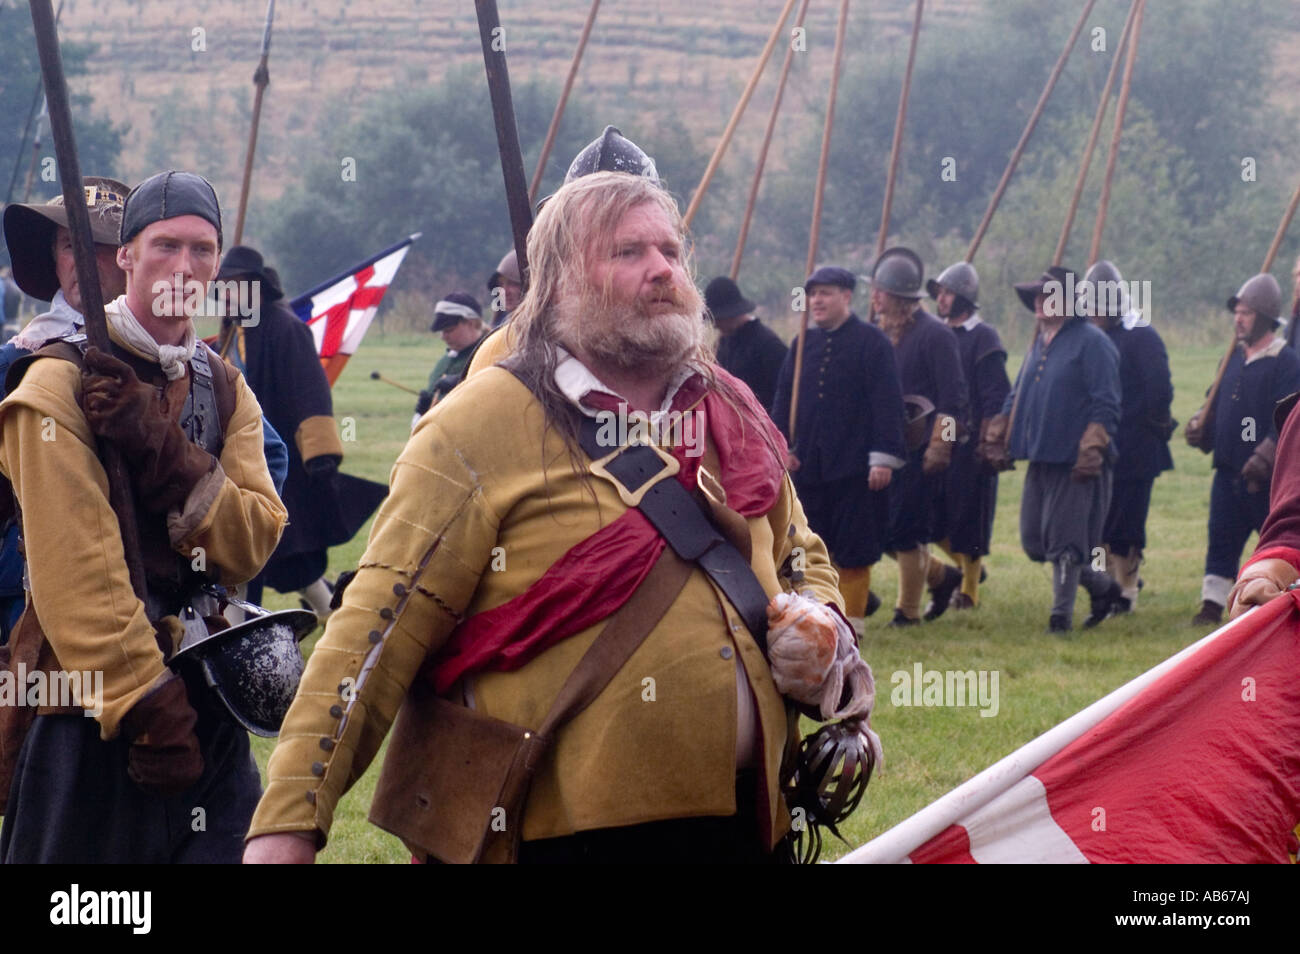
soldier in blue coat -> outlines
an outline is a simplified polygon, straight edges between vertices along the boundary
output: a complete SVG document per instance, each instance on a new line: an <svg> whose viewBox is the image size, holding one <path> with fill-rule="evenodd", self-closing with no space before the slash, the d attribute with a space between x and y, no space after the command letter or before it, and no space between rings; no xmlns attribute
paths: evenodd
<svg viewBox="0 0 1300 954"><path fill-rule="evenodd" d="M1260 529L1269 510L1269 493L1278 436L1273 413L1276 403L1300 388L1300 357L1274 334L1281 310L1281 290L1275 279L1264 272L1249 279L1227 303L1233 314L1237 346L1228 361L1211 405L1189 419L1185 434L1189 444L1213 455L1214 476L1211 491L1207 549L1201 608L1192 621L1198 625L1219 625L1238 569L1241 552L1251 533Z"/></svg>
<svg viewBox="0 0 1300 954"><path fill-rule="evenodd" d="M839 573L846 615L852 618L868 616L881 602L869 590L871 566L881 558L889 516L889 488L894 470L904 465L903 404L892 348L882 332L864 321L850 310L857 277L843 268L825 266L816 269L805 284L811 324L806 336L797 412L792 437L791 407L796 349L792 347L781 370L773 411L775 421L791 445L787 464L811 528L825 541Z"/></svg>
<svg viewBox="0 0 1300 954"><path fill-rule="evenodd" d="M954 333L968 390L971 440L957 443L936 501L933 537L955 558L961 571L960 592L934 590L932 603L925 616L936 619L947 608L968 609L978 605L983 556L989 553L997 493L998 473L985 467L975 454L978 437L1000 411L1011 385L1005 369L1007 354L997 331L977 314L979 278L974 266L965 261L953 264L927 283L927 290L936 303L936 311ZM943 597L950 595L950 605Z"/></svg>
<svg viewBox="0 0 1300 954"><path fill-rule="evenodd" d="M1161 337L1144 315L1133 314L1123 276L1111 262L1103 260L1091 265L1080 288L1079 307L1094 320L1116 346L1120 358L1121 414L1115 441L1118 454L1112 496L1103 531L1107 571L1119 587L1094 596L1091 620L1135 608L1140 585L1139 571L1146 542L1145 528L1154 480L1161 473L1174 468L1168 442L1176 425L1170 414L1173 388L1167 353Z"/></svg>

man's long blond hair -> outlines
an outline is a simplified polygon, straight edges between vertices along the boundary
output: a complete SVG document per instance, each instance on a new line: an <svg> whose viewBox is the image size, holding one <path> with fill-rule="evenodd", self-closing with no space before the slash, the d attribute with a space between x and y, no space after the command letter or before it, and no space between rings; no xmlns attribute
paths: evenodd
<svg viewBox="0 0 1300 954"><path fill-rule="evenodd" d="M560 431L575 454L580 414L555 383L554 374L558 361L555 306L560 297L583 286L590 257L611 246L619 224L631 209L649 201L664 210L682 243L683 267L689 281L695 281L691 249L675 199L651 179L620 172L597 172L563 185L542 207L528 236L527 253L530 280L527 292L510 318L517 347L505 363L537 396L549 421ZM712 350L704 344L686 358L734 405L739 398L729 384L714 375ZM596 292L606 301L612 292L608 284Z"/></svg>

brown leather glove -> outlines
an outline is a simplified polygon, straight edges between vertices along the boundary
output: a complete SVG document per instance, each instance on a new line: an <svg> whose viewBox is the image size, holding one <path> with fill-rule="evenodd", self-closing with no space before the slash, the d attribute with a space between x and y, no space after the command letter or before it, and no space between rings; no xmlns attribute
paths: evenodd
<svg viewBox="0 0 1300 954"><path fill-rule="evenodd" d="M195 784L202 775L204 764L195 732L197 716L189 702L185 683L178 675L170 674L166 681L143 698L121 719L122 734L131 741L128 757L128 776L143 790L152 794L167 796L179 794Z"/></svg>
<svg viewBox="0 0 1300 954"><path fill-rule="evenodd" d="M1229 618L1235 618L1256 605L1261 605L1282 594L1297 578L1297 571L1288 561L1277 558L1266 558L1252 563L1241 570L1228 598Z"/></svg>
<svg viewBox="0 0 1300 954"><path fill-rule="evenodd" d="M160 397L156 388L140 381L132 368L120 359L91 347L86 351L83 378L82 405L89 423L95 434L117 445L137 478L137 488L141 505L148 511L160 513L182 505L196 483L217 467L216 459L189 440L170 414L166 398Z"/></svg>
<svg viewBox="0 0 1300 954"><path fill-rule="evenodd" d="M930 475L941 473L950 466L954 444L957 437L957 426L954 418L948 415L941 414L936 416L929 443L923 455L923 474Z"/></svg>
<svg viewBox="0 0 1300 954"><path fill-rule="evenodd" d="M1256 493L1269 488L1276 454L1276 441L1270 437L1259 443L1258 447L1241 469L1241 476L1245 480L1248 493Z"/></svg>
<svg viewBox="0 0 1300 954"><path fill-rule="evenodd" d="M1014 465L1008 453L1009 430L1010 418L1005 414L999 414L984 421L979 443L976 450L976 456L988 470L996 473L1014 469Z"/></svg>
<svg viewBox="0 0 1300 954"><path fill-rule="evenodd" d="M1109 446L1110 438L1103 425L1097 422L1089 422L1080 440L1076 462L1071 473L1072 480L1082 482L1100 477L1105 459L1105 449Z"/></svg>

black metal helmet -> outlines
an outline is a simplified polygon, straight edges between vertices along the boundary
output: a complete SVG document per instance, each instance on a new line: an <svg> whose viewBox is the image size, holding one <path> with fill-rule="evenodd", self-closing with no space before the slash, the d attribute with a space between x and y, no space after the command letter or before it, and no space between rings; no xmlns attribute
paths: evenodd
<svg viewBox="0 0 1300 954"><path fill-rule="evenodd" d="M1113 319L1123 318L1129 308L1129 300L1121 273L1113 263L1107 260L1100 260L1088 268L1083 280L1076 288L1076 313L1091 317L1095 316Z"/></svg>
<svg viewBox="0 0 1300 954"><path fill-rule="evenodd" d="M795 852L801 862L814 864L821 852L821 826L843 840L837 827L853 813L864 795L876 761L872 745L862 720L855 718L821 726L818 731L802 740L794 767L782 782L787 805L794 817Z"/></svg>
<svg viewBox="0 0 1300 954"><path fill-rule="evenodd" d="M923 263L917 254L908 248L899 246L886 249L877 260L873 268L871 281L873 286L901 298L919 300L923 295Z"/></svg>
<svg viewBox="0 0 1300 954"><path fill-rule="evenodd" d="M196 665L209 686L237 723L256 735L270 737L277 735L304 671L304 661L297 643L318 624L316 614L303 610L267 611L251 603L231 600L254 617L238 625L199 637L186 636L170 663L175 667Z"/></svg>
<svg viewBox="0 0 1300 954"><path fill-rule="evenodd" d="M926 285L930 297L937 299L941 288L947 289L965 300L973 308L977 304L979 284L978 274L973 265L965 261L960 261L949 266L941 272L937 278L929 280Z"/></svg>
<svg viewBox="0 0 1300 954"><path fill-rule="evenodd" d="M1269 273L1260 273L1247 280L1239 289L1236 295L1228 300L1227 305L1229 311L1234 311L1239 303L1245 304L1255 312L1258 320L1267 321L1276 321L1280 317L1282 305L1281 289L1276 280Z"/></svg>
<svg viewBox="0 0 1300 954"><path fill-rule="evenodd" d="M600 136L581 150L570 164L564 180L565 184L583 176L600 171L623 172L648 178L659 184L659 179L654 160L632 141L623 136L617 127L608 124Z"/></svg>

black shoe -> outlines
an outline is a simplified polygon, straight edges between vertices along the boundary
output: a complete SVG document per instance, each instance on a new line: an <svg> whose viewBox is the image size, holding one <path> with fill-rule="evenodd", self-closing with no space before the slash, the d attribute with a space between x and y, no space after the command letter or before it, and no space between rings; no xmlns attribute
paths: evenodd
<svg viewBox="0 0 1300 954"><path fill-rule="evenodd" d="M1122 595L1122 591L1118 583L1112 581L1110 585L1098 595L1091 595L1090 614L1083 623L1083 628L1093 628L1106 619L1120 612L1127 612L1131 605L1129 600Z"/></svg>
<svg viewBox="0 0 1300 954"><path fill-rule="evenodd" d="M892 627L899 627L920 625L921 620L908 617L903 613L901 609L896 609L893 619L888 625Z"/></svg>
<svg viewBox="0 0 1300 954"><path fill-rule="evenodd" d="M873 592L869 592L868 599L865 611L865 616L870 618L880 607L883 601Z"/></svg>
<svg viewBox="0 0 1300 954"><path fill-rule="evenodd" d="M937 586L930 589L931 600L924 613L923 618L927 621L932 621L943 615L948 608L954 594L960 586L962 581L962 572L954 567L946 566L944 572L944 578Z"/></svg>
<svg viewBox="0 0 1300 954"><path fill-rule="evenodd" d="M1193 625L1221 625L1224 606L1218 603L1207 599L1202 602L1201 609L1191 621Z"/></svg>
<svg viewBox="0 0 1300 954"><path fill-rule="evenodd" d="M1071 620L1067 616L1050 615L1047 632L1050 634L1059 635L1069 633L1072 628Z"/></svg>

